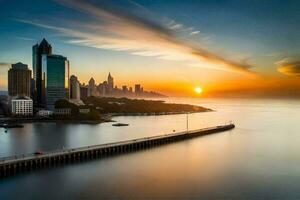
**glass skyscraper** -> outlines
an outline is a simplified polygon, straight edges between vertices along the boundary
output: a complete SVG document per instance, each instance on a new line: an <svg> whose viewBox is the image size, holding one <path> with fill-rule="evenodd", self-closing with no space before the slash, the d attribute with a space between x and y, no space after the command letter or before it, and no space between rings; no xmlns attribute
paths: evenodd
<svg viewBox="0 0 300 200"><path fill-rule="evenodd" d="M32 49L32 58L33 64L32 62L33 69L34 89L33 93L35 97L34 100L35 104L39 105L37 106L42 106L43 104L43 93L42 89L43 85L42 80L42 55L51 55L52 53L52 48L50 44L49 44L44 38L40 44L38 44L34 45Z"/></svg>
<svg viewBox="0 0 300 200"><path fill-rule="evenodd" d="M53 110L56 101L62 99L69 99L69 62L66 57L65 57L58 55L42 55L42 91L43 97L42 101L44 105L45 105L47 109Z"/></svg>

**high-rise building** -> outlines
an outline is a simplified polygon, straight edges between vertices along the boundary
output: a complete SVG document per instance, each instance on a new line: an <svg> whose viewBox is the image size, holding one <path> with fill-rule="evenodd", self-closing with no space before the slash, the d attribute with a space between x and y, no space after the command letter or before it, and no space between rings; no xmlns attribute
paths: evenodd
<svg viewBox="0 0 300 200"><path fill-rule="evenodd" d="M80 100L80 84L77 77L73 75L70 78L70 99L79 100Z"/></svg>
<svg viewBox="0 0 300 200"><path fill-rule="evenodd" d="M114 89L114 80L110 73L109 73L107 81L108 87L108 91L106 91L110 94L112 94Z"/></svg>
<svg viewBox="0 0 300 200"><path fill-rule="evenodd" d="M127 92L128 94L128 89L126 85L122 86L122 92L126 94Z"/></svg>
<svg viewBox="0 0 300 200"><path fill-rule="evenodd" d="M27 65L20 62L19 63L13 64L11 69L9 69L8 74L8 94L11 96L25 96L30 97L31 95L31 70L29 70Z"/></svg>
<svg viewBox="0 0 300 200"><path fill-rule="evenodd" d="M103 91L104 95L108 95L108 82L106 81L103 82L103 86L104 92Z"/></svg>
<svg viewBox="0 0 300 200"><path fill-rule="evenodd" d="M135 92L136 94L140 94L141 92L141 85L140 84L136 84L135 87Z"/></svg>
<svg viewBox="0 0 300 200"><path fill-rule="evenodd" d="M88 86L84 85L81 85L80 88L80 96L81 100L83 100L88 97Z"/></svg>
<svg viewBox="0 0 300 200"><path fill-rule="evenodd" d="M97 88L98 90L99 95L101 96L105 96L106 92L106 89L103 83L100 83Z"/></svg>
<svg viewBox="0 0 300 200"><path fill-rule="evenodd" d="M42 99L43 105L47 107L48 109L53 110L54 108L55 102L60 99L69 99L69 62L66 57L65 57L58 55L43 55L42 58L42 84L43 82L42 89Z"/></svg>
<svg viewBox="0 0 300 200"><path fill-rule="evenodd" d="M34 91L36 98L36 103L38 106L42 106L43 104L43 93L42 70L42 55L51 55L52 53L52 48L50 44L49 44L44 38L40 44L38 44L34 45L32 49L32 56L33 76L35 84Z"/></svg>
<svg viewBox="0 0 300 200"><path fill-rule="evenodd" d="M96 96L96 90L95 81L92 77L89 81L88 90L89 88L88 92L88 96Z"/></svg>
<svg viewBox="0 0 300 200"><path fill-rule="evenodd" d="M36 103L36 99L35 88L35 81L32 77L31 80L31 87L30 88L31 92L30 96L34 103Z"/></svg>

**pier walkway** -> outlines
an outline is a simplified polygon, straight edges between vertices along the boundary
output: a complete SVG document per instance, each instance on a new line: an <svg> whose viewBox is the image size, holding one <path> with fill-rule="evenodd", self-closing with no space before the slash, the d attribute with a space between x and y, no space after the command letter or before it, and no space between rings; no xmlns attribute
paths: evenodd
<svg viewBox="0 0 300 200"><path fill-rule="evenodd" d="M94 159L129 152L137 151L142 149L151 148L161 145L183 140L188 139L195 137L207 135L215 133L229 130L234 128L235 126L233 123L228 125L224 125L206 128L201 129L187 132L182 132L162 135L124 141L112 143L89 146L70 149L63 149L52 151L44 152L40 155L32 154L25 154L19 155L0 158L0 178L8 176L13 175L20 172L26 171L58 165L90 159Z"/></svg>

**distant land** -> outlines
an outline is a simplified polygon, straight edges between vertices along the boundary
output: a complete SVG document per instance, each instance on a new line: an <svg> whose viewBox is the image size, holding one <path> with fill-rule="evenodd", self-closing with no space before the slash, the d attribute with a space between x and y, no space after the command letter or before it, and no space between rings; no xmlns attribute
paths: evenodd
<svg viewBox="0 0 300 200"><path fill-rule="evenodd" d="M6 117L0 119L0 123L13 123L11 124L20 123L47 122L67 123L96 124L111 121L111 117L116 116L132 116L155 115L161 115L182 114L186 113L207 112L212 111L211 109L200 106L185 104L166 103L165 101L159 100L131 99L125 98L103 97L94 97L92 96L85 99L84 100L85 105L77 105L70 102L66 100L61 100L57 101L55 105L55 109L60 110L69 110L70 115L53 115L45 117L28 117L24 118L20 117ZM82 113L81 110L86 110L86 113Z"/></svg>
<svg viewBox="0 0 300 200"><path fill-rule="evenodd" d="M174 114L190 112L203 112L212 111L212 110L204 107L186 104L165 103L167 102L160 100L131 99L126 98L100 97L102 98L96 97L89 97L84 100L84 102L87 106L91 106L97 109L101 113L113 113L123 115L143 115L141 114L151 115Z"/></svg>

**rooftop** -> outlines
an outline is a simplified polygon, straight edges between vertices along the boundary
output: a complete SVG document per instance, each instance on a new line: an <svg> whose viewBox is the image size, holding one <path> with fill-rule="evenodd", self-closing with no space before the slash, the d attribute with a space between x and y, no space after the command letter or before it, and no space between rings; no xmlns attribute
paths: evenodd
<svg viewBox="0 0 300 200"><path fill-rule="evenodd" d="M31 100L31 98L26 96L16 96L11 99L13 100Z"/></svg>
<svg viewBox="0 0 300 200"><path fill-rule="evenodd" d="M24 64L20 62L19 62L15 64L12 64L12 69L24 70L28 70L28 65Z"/></svg>

